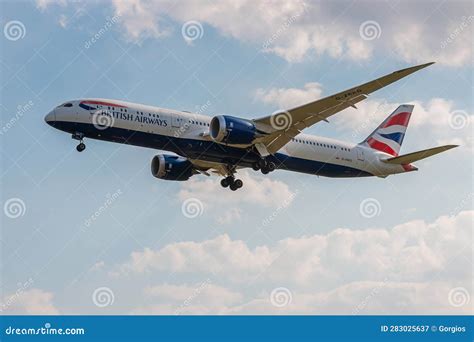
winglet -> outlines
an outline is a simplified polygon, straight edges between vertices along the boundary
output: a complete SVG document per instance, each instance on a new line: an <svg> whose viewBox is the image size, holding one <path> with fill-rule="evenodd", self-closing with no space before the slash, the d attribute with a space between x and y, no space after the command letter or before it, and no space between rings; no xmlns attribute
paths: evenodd
<svg viewBox="0 0 474 342"><path fill-rule="evenodd" d="M395 73L407 72L407 74L409 74L417 71L427 67L435 63L436 62L430 62L428 63L427 63L411 67L399 70L394 72Z"/></svg>

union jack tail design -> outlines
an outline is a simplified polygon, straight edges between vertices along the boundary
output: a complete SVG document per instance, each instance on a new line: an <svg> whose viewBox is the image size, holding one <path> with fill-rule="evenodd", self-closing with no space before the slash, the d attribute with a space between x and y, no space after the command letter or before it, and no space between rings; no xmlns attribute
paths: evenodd
<svg viewBox="0 0 474 342"><path fill-rule="evenodd" d="M364 140L361 144L368 146L376 150L387 153L393 156L398 156L406 131L414 106L412 105L405 104L399 106L385 121Z"/></svg>

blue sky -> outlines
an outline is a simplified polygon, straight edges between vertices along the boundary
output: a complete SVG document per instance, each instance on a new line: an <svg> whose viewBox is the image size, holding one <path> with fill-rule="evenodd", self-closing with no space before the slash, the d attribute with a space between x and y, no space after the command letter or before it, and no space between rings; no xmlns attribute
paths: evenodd
<svg viewBox="0 0 474 342"><path fill-rule="evenodd" d="M389 4L360 3L355 9L350 2L297 3L291 2L253 6L243 0L238 8L224 2L152 2L144 1L58 2L43 1L33 2L1 1L1 24L4 29L0 47L2 132L1 136L2 198L5 207L10 199L20 199L20 217L14 217L4 208L1 242L3 310L12 313L350 313L358 309L362 313L416 313L424 307L427 313L462 313L469 309L469 301L457 307L451 300L454 290L470 300L472 289L472 114L473 110L472 51L473 10L470 2L436 3L428 11L422 2ZM151 159L158 151L89 140L85 153L77 154L73 139L43 123L43 116L62 101L85 97L103 97L184 110L196 110L207 103L206 115L228 114L250 118L263 116L292 103L304 103L404 67L431 61L438 63L374 94L356 110L349 109L307 130L311 133L356 142L361 140L400 103L415 103L415 109L401 153L453 142L462 147L418 163L419 172L379 179L332 179L277 171L265 177L252 171L242 172L246 187L234 194L219 188L217 177L196 176L184 184L154 179L149 171ZM182 205L188 198L197 199L201 210L197 218L183 216ZM200 38L186 40L181 28L191 21L199 22ZM368 21L376 21L377 38L364 37L359 28ZM375 199L376 216L367 218L360 206L368 199ZM289 302L282 306L275 305L272 293L282 287ZM98 305L95 290L104 288L109 303ZM6 28L19 21L19 36ZM398 308L390 307L390 297L402 302ZM364 301L377 288L381 294ZM273 36L272 45L263 45Z"/></svg>

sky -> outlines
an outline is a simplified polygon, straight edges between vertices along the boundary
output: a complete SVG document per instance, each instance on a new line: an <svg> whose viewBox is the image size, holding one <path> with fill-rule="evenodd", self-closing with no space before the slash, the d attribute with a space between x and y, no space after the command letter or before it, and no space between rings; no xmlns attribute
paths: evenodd
<svg viewBox="0 0 474 342"><path fill-rule="evenodd" d="M473 3L468 1L321 1L143 1L4 1L0 1L0 36L1 184L2 207L0 244L1 252L0 310L8 314L472 314L473 150ZM235 192L220 188L219 177L193 176L187 183L158 180L150 174L151 159L160 151L86 139L87 150L77 154L74 140L44 123L44 116L54 107L68 100L87 97L109 98L181 110L257 118L326 96L402 68L434 61L433 65L373 94L355 109L350 108L304 132L357 143L361 141L401 103L413 103L415 107L401 154L449 143L460 144L458 148L417 163L419 171L382 178L335 179L278 171L265 176L251 170L238 171L245 187Z"/></svg>

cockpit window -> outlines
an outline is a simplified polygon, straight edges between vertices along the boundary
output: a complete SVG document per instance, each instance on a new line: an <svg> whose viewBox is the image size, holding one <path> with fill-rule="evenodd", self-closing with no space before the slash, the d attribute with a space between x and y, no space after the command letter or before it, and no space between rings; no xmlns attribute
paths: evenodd
<svg viewBox="0 0 474 342"><path fill-rule="evenodd" d="M63 107L72 107L73 106L72 103L67 103L63 104Z"/></svg>

